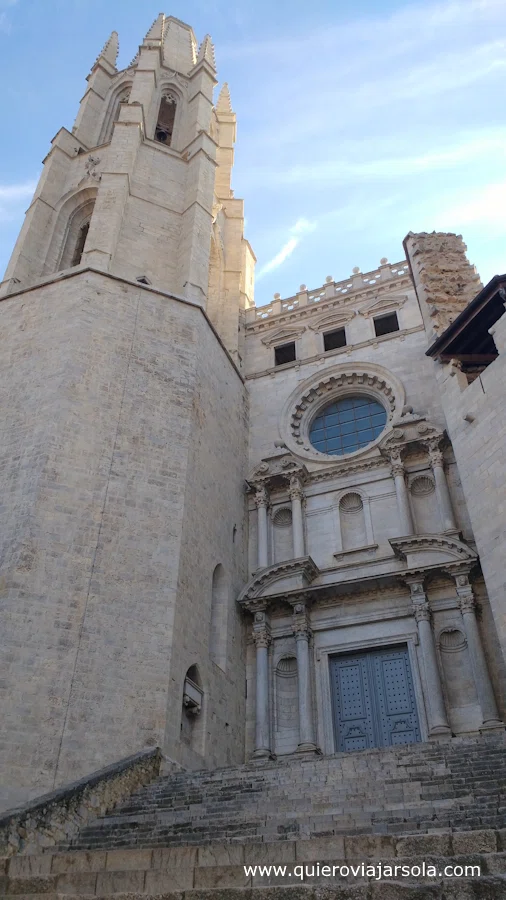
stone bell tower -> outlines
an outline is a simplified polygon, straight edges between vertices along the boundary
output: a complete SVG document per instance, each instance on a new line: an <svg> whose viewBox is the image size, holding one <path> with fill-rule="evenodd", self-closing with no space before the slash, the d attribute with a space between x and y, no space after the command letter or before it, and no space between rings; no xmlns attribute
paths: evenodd
<svg viewBox="0 0 506 900"><path fill-rule="evenodd" d="M254 256L243 236L243 205L230 190L236 122L226 85L213 107L216 70L213 45L208 35L198 47L191 27L161 13L149 30L129 68L117 71L118 36L114 31L93 66L72 132L63 128L56 134L0 290L0 321L3 337L0 461L3 476L0 593L2 605L0 716L7 736L0 749L0 806L9 806L149 746L162 746L167 756L190 767L243 761L243 636L233 600L245 581L244 474L246 470L247 408L240 356L244 311L252 302Z"/></svg>

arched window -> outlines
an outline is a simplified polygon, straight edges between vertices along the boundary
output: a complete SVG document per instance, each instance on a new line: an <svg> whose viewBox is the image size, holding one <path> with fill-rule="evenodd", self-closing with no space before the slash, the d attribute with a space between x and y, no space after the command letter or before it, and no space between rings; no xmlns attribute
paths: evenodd
<svg viewBox="0 0 506 900"><path fill-rule="evenodd" d="M58 271L79 265L81 262L90 225L95 199L91 198L74 210L69 219L62 252L60 258L58 265Z"/></svg>
<svg viewBox="0 0 506 900"><path fill-rule="evenodd" d="M129 102L130 94L132 85L129 83L121 87L111 101L109 107L100 135L99 144L109 141L111 138L114 122L118 121L122 105Z"/></svg>
<svg viewBox="0 0 506 900"><path fill-rule="evenodd" d="M161 99L155 131L155 140L165 144L167 146L171 145L173 133L177 103L176 95L169 91L165 91Z"/></svg>
<svg viewBox="0 0 506 900"><path fill-rule="evenodd" d="M228 596L227 580L224 567L219 563L213 572L212 585L211 614L210 643L210 654L212 661L216 663L224 672L226 668L227 628Z"/></svg>
<svg viewBox="0 0 506 900"><path fill-rule="evenodd" d="M74 252L71 263L72 267L80 264L84 248L90 225L90 220L87 220L80 228Z"/></svg>
<svg viewBox="0 0 506 900"><path fill-rule="evenodd" d="M184 681L182 709L181 732L181 740L196 753L203 754L204 750L205 725L203 715L204 692L198 667L194 664L188 668Z"/></svg>

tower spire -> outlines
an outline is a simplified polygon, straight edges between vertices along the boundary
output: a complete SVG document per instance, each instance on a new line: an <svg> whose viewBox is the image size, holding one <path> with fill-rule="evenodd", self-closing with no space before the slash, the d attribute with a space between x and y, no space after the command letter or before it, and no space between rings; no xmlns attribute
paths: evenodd
<svg viewBox="0 0 506 900"><path fill-rule="evenodd" d="M109 37L95 61L92 70L97 65L100 60L104 61L114 68L116 67L116 63L119 50L119 40L117 31L113 31Z"/></svg>
<svg viewBox="0 0 506 900"><path fill-rule="evenodd" d="M158 17L154 21L147 33L144 39L144 42L151 41L162 41L164 36L165 24L165 17L164 13L159 13Z"/></svg>
<svg viewBox="0 0 506 900"><path fill-rule="evenodd" d="M214 71L216 71L216 65L214 47L210 36L208 33L204 38L200 46L197 59L197 65L199 62L206 61Z"/></svg>
<svg viewBox="0 0 506 900"><path fill-rule="evenodd" d="M219 113L233 113L230 94L228 83L225 82L222 87L220 92L216 106L216 111Z"/></svg>

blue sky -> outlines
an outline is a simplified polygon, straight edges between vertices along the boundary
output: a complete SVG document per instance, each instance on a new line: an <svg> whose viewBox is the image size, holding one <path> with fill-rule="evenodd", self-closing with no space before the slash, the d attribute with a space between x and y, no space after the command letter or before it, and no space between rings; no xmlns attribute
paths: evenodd
<svg viewBox="0 0 506 900"><path fill-rule="evenodd" d="M462 233L484 282L506 268L506 3L502 0L426 0L421 4L407 0L289 0L175 0L163 10L192 24L199 40L209 31L215 42L219 81L228 81L238 121L234 192L246 202L246 234L258 258L256 304L268 302L276 290L288 297L303 283L317 288L329 274L337 280L347 278L355 265L368 272L385 256L393 263L403 258L402 239L409 230L447 230ZM0 0L1 141L0 146L0 271L5 268L50 141L61 125L71 128L91 65L112 28L120 32L120 67L128 66L144 33L163 6L159 0Z"/></svg>

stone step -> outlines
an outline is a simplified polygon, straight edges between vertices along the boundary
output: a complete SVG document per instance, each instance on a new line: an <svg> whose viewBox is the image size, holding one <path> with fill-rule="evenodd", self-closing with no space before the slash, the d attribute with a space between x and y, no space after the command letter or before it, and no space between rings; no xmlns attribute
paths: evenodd
<svg viewBox="0 0 506 900"><path fill-rule="evenodd" d="M324 838L278 844L220 845L213 844L194 848L53 853L13 857L0 863L0 896L30 897L79 895L103 898L124 893L155 896L184 891L186 896L200 890L246 890L254 887L256 900L258 890L276 886L330 886L334 866L375 866L375 874L344 872L344 878L338 877L338 889L344 882L356 886L366 881L376 882L379 865L412 867L423 861L437 870L436 883L441 883L446 866L480 866L480 880L494 878L498 887L506 871L506 831L458 832L393 838L373 835ZM284 874L254 874L244 872L244 865L253 866L283 865L287 868ZM403 886L411 882L418 885L424 880L417 871L400 881ZM434 878L425 881L434 887ZM331 867L331 871L323 870L324 865Z"/></svg>
<svg viewBox="0 0 506 900"><path fill-rule="evenodd" d="M506 881L500 876L466 880L465 884L456 881L427 886L392 882L380 882L361 885L344 885L339 887L305 886L269 887L250 889L216 889L194 890L182 892L172 891L160 893L132 892L124 892L101 894L99 900L249 900L253 898L257 900L506 900ZM60 900L67 895L52 892L43 894L5 894L3 900ZM97 895L81 895L79 900L97 900Z"/></svg>
<svg viewBox="0 0 506 900"><path fill-rule="evenodd" d="M72 844L79 848L152 847L227 841L233 842L293 840L315 834L426 832L442 828L477 829L506 827L506 768L505 735L486 738L460 739L324 757L294 757L218 770L174 774L160 778L139 790L110 813L85 826Z"/></svg>

